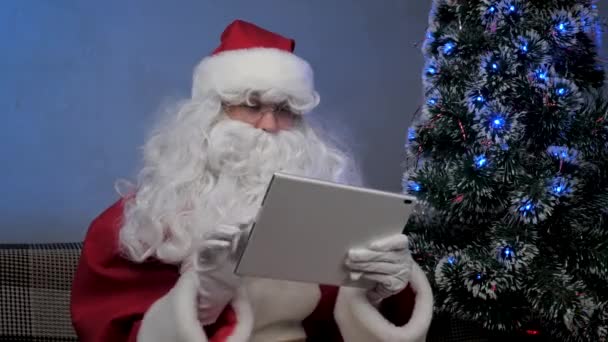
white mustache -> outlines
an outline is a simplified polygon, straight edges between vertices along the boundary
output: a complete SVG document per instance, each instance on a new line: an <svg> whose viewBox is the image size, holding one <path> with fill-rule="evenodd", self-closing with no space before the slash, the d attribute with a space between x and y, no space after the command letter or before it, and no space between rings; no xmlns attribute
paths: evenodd
<svg viewBox="0 0 608 342"><path fill-rule="evenodd" d="M275 172L298 167L300 160L304 154L305 138L303 134L296 130L280 132L276 134L271 134L239 121L228 119L218 123L211 131L209 135L208 157L208 164L211 170L215 172L227 173L236 177L257 175L264 178L270 176Z"/></svg>

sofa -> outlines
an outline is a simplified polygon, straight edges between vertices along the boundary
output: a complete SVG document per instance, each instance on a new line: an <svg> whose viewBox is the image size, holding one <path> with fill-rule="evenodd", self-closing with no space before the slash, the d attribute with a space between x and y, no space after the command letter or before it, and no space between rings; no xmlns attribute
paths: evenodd
<svg viewBox="0 0 608 342"><path fill-rule="evenodd" d="M0 244L0 341L23 342L66 342L79 341L71 325L69 306L71 282L73 278L82 246L82 243L58 243L54 244ZM437 318L431 327L428 342L471 342L494 341L497 339L485 337L481 330L473 325L444 318Z"/></svg>
<svg viewBox="0 0 608 342"><path fill-rule="evenodd" d="M71 324L69 306L71 281L76 268L82 244L78 243L64 243L62 244L20 244L0 245L0 341L23 342L27 341L46 342L65 342L78 341Z"/></svg>

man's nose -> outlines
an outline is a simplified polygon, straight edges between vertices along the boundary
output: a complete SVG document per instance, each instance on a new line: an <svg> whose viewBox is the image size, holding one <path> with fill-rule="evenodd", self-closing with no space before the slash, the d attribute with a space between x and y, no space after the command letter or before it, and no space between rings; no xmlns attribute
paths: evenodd
<svg viewBox="0 0 608 342"><path fill-rule="evenodd" d="M276 117L272 111L266 111L258 121L255 126L256 128L261 129L269 133L274 133L278 132L279 129Z"/></svg>

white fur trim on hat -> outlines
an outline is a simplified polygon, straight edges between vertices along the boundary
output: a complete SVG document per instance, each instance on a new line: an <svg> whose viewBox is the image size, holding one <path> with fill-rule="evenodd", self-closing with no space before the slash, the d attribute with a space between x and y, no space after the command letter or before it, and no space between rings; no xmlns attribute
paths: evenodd
<svg viewBox="0 0 608 342"><path fill-rule="evenodd" d="M315 90L313 72L310 66L306 61L291 53L273 48L249 48L251 49L229 50L204 58L195 69L193 79L192 98L197 99L219 96L226 92L279 90L291 98L295 103L303 108L302 112L307 112L313 109L319 102L319 96Z"/></svg>
<svg viewBox="0 0 608 342"><path fill-rule="evenodd" d="M396 326L384 318L380 312L368 300L364 289L352 288L340 288L335 310L335 317L345 342L424 342L431 322L433 310L433 299L431 287L424 273L417 264L414 263L410 278L410 284L415 294L415 303L410 320L403 326Z"/></svg>

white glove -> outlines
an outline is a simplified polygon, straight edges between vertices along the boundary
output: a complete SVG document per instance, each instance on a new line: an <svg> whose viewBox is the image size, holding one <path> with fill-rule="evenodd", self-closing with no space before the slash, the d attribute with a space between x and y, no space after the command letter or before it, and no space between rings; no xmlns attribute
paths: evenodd
<svg viewBox="0 0 608 342"><path fill-rule="evenodd" d="M377 305L384 299L401 292L408 285L408 279L412 266L413 262L409 248L409 244L407 236L400 234L376 241L370 244L368 248L360 249L351 249L348 254L346 261L346 266L351 272L351 279L356 280L360 278L371 281L376 284L368 291L367 295L372 304Z"/></svg>
<svg viewBox="0 0 608 342"><path fill-rule="evenodd" d="M240 284L240 277L234 274L238 246L243 232L238 228L234 226L223 225L209 232L204 236L203 241L199 248L193 267L199 278L198 305L199 320L204 326L215 322L224 309L234 297Z"/></svg>

